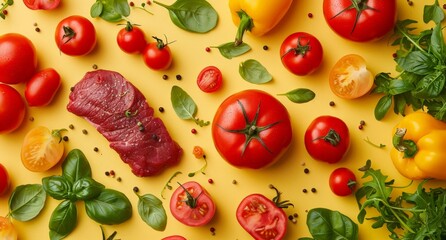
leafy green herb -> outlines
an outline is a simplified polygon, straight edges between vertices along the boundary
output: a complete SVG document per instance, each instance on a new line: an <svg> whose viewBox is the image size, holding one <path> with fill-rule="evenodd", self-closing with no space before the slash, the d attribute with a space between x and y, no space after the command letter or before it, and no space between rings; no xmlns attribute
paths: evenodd
<svg viewBox="0 0 446 240"><path fill-rule="evenodd" d="M174 109L178 117L185 120L192 119L198 125L202 127L210 124L210 122L201 120L200 119L195 117L197 110L197 106L193 99L181 88L178 86L173 86L171 90L171 102Z"/></svg>
<svg viewBox="0 0 446 240"><path fill-rule="evenodd" d="M45 205L46 199L46 194L42 187L42 185L38 184L29 184L17 186L11 195L8 202L9 210L9 215L15 219L21 221L28 221L35 218L41 211Z"/></svg>
<svg viewBox="0 0 446 240"><path fill-rule="evenodd" d="M167 223L167 216L161 200L155 196L151 194L146 194L142 196L137 194L139 199L138 204L138 212L140 216L149 226L158 231L164 231L166 227Z"/></svg>
<svg viewBox="0 0 446 240"><path fill-rule="evenodd" d="M206 174L205 171L207 167L207 160L205 156L203 156L203 158L205 162L203 166L198 170L197 171L188 173L188 177L193 177L198 173L202 173L204 175Z"/></svg>
<svg viewBox="0 0 446 240"><path fill-rule="evenodd" d="M368 138L364 139L364 141L373 146L377 148L384 148L387 146L384 144L380 143L378 144L374 143L367 137Z"/></svg>
<svg viewBox="0 0 446 240"><path fill-rule="evenodd" d="M170 18L175 25L184 30L197 33L205 33L210 31L216 27L218 20L218 14L211 4L205 0L178 0L170 6L161 3L157 1L152 1L155 3L165 8L169 11Z"/></svg>
<svg viewBox="0 0 446 240"><path fill-rule="evenodd" d="M291 101L295 103L305 103L310 101L314 99L315 98L315 94L312 90L304 88L299 88L295 89L286 93L280 94L277 95L281 96L285 96Z"/></svg>
<svg viewBox="0 0 446 240"><path fill-rule="evenodd" d="M372 228L380 228L386 226L392 239L444 239L446 236L446 189L442 188L431 188L428 192L424 185L430 180L425 180L419 183L415 191L411 193L403 191L406 187L395 186L395 180L388 180L388 176L383 174L380 169L376 170L371 167L371 161L368 160L365 167L359 169L364 172L363 178L369 178L356 193L356 199L359 207L358 222L363 223L366 218L367 213L366 208L373 208L376 215L366 219L373 221ZM395 195L393 190L398 188L399 194Z"/></svg>
<svg viewBox="0 0 446 240"><path fill-rule="evenodd" d="M124 19L130 15L130 7L127 0L96 0L96 2L91 6L90 11L90 16L93 18L99 17L109 22L118 22Z"/></svg>
<svg viewBox="0 0 446 240"><path fill-rule="evenodd" d="M111 235L107 237L106 237L103 226L101 224L100 227L102 236L102 240L114 240L117 234L117 231L113 231ZM118 240L117 238L116 240Z"/></svg>
<svg viewBox="0 0 446 240"><path fill-rule="evenodd" d="M85 201L85 207L87 215L92 219L97 222L101 224L109 224L107 225L118 224L124 222L129 219L132 215L132 206L128 198L122 193L118 191L111 189L105 189L102 190L99 196L93 199Z"/></svg>
<svg viewBox="0 0 446 240"><path fill-rule="evenodd" d="M239 72L242 78L247 81L251 83L257 84L261 84L269 82L272 80L272 76L262 64L256 60L252 59L249 59L239 64Z"/></svg>
<svg viewBox="0 0 446 240"><path fill-rule="evenodd" d="M237 45L233 42L227 42L229 43L225 43L218 46L213 46L210 48L217 48L222 56L228 59L233 59L231 58L237 57L246 53L251 50L251 48L248 44L244 43Z"/></svg>
<svg viewBox="0 0 446 240"><path fill-rule="evenodd" d="M73 231L77 224L77 208L75 202L68 200L64 200L56 207L52 213L49 224L50 233L49 234L51 240L59 239L63 239Z"/></svg>
<svg viewBox="0 0 446 240"><path fill-rule="evenodd" d="M335 239L356 240L358 239L358 231L359 233L358 225L345 215L339 212L324 208L314 208L309 211L307 217L306 223L313 238L299 238L299 240L331 240Z"/></svg>
<svg viewBox="0 0 446 240"><path fill-rule="evenodd" d="M171 185L171 181L178 175L183 173L180 171L178 171L174 173L169 179L163 188L161 192L161 196L164 200L165 199L164 195L164 191L167 189L172 190L173 187Z"/></svg>
<svg viewBox="0 0 446 240"><path fill-rule="evenodd" d="M4 18L5 20L6 16L4 13L5 9L6 10L8 6L12 6L14 3L14 1L12 0L5 0L3 4L1 4L0 12L0 16L3 20Z"/></svg>
<svg viewBox="0 0 446 240"><path fill-rule="evenodd" d="M411 25L417 21L409 19L398 21L395 28L395 39L392 45L399 46L395 59L399 76L393 77L386 73L380 73L375 76L375 87L373 93L385 94L378 102L375 108L374 112L376 120L382 120L394 103L394 113L404 115L407 106L411 106L413 110L427 109L427 112L439 120L446 121L446 47L442 30L442 22L444 19L444 13L437 0L433 5L426 5L424 9L423 19L426 24L433 20L435 27L420 31Z"/></svg>

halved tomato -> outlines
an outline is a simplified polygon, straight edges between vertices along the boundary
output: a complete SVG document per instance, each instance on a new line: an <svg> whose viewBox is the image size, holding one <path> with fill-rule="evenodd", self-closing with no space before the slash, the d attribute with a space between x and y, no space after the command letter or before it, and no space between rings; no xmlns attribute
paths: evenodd
<svg viewBox="0 0 446 240"><path fill-rule="evenodd" d="M61 0L23 0L24 4L30 9L35 10L49 10L57 8L59 5Z"/></svg>
<svg viewBox="0 0 446 240"><path fill-rule="evenodd" d="M177 220L186 225L191 226L202 226L206 224L211 221L214 216L216 209L215 205L211 197L208 193L199 183L192 181L185 183L180 185L174 192L170 200L170 209L172 214Z"/></svg>
<svg viewBox="0 0 446 240"><path fill-rule="evenodd" d="M183 237L178 235L171 235L173 236L168 236L161 239L162 240L185 240L187 239Z"/></svg>
<svg viewBox="0 0 446 240"><path fill-rule="evenodd" d="M18 236L17 232L9 218L6 217L0 216L0 239L9 240L17 240Z"/></svg>
<svg viewBox="0 0 446 240"><path fill-rule="evenodd" d="M353 99L358 98L365 95L370 92L373 86L374 81L374 77L371 72L367 68L366 61L360 56L356 54L350 54L345 56L338 60L331 70L329 74L329 81L330 87L333 93L339 97L345 99Z"/></svg>
<svg viewBox="0 0 446 240"><path fill-rule="evenodd" d="M47 171L58 163L62 158L64 151L64 145L62 141L61 131L65 130L63 129L50 131L47 127L39 126L30 130L26 135L23 142L21 152L21 159L24 166L29 170L35 172L40 172Z"/></svg>
<svg viewBox="0 0 446 240"><path fill-rule="evenodd" d="M200 89L204 92L209 93L214 92L220 89L222 85L222 74L220 70L215 66L207 66L200 72L197 78L197 84Z"/></svg>

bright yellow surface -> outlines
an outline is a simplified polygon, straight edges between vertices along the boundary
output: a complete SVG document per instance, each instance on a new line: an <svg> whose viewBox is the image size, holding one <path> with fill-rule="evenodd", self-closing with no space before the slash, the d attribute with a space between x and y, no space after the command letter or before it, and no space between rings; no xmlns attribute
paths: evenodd
<svg viewBox="0 0 446 240"><path fill-rule="evenodd" d="M51 129L68 127L72 123L76 129L68 131L69 142L64 143L67 151L77 147L85 153L92 167L94 178L108 187L124 192L133 203L133 217L122 225L104 226L108 234L115 230L119 233L117 238L128 240L147 239L159 239L169 235L180 234L191 240L217 239L221 240L250 239L249 235L239 226L235 217L235 211L240 200L251 193L261 193L270 198L275 194L267 185L274 184L283 194L283 199L288 199L296 206L285 210L287 214L299 213L297 224L288 222L287 239L295 239L309 235L305 221L307 210L317 207L324 207L343 212L355 221L358 211L354 196L338 197L332 194L328 186L328 176L335 168L343 166L353 169L360 181L361 173L355 170L364 165L366 159L372 159L374 168L379 168L403 185L407 183L395 170L389 158L391 128L401 117L390 113L381 121L375 121L373 114L373 109L380 96L373 95L354 100L343 100L334 96L329 87L327 77L331 66L341 57L352 52L363 56L374 73L394 71L395 64L392 59L393 47L389 46L388 38L369 43L355 43L342 39L329 29L323 18L321 1L307 0L296 0L282 22L271 32L260 38L254 38L248 32L244 39L254 50L233 60L224 59L215 48L209 54L204 48L233 40L236 29L231 20L226 0L209 0L219 14L219 22L216 29L205 35L186 32L178 28L170 21L167 10L154 4L147 7L154 15L134 8L129 19L134 23L140 24L147 37L167 35L170 41L175 40L170 46L174 56L173 66L167 71L154 72L145 66L140 56L126 54L119 49L115 40L117 32L123 27L100 19L92 19L89 14L90 7L95 1L64 1L58 9L51 11L33 11L26 8L21 0L16 0L15 4L8 8L7 20L0 20L0 33L17 32L25 35L34 42L38 54L39 68L54 67L63 78L63 85L52 105L41 108L29 108L25 121L20 129L10 134L0 136L0 160L10 172L13 187L29 183L40 183L43 176L60 175L60 165L45 173L32 173L25 169L20 160L20 150L23 137L33 126L44 125ZM144 93L150 105L156 109L164 107L165 113L155 111L155 115L162 119L173 137L181 146L185 153L179 165L168 169L158 176L145 178L135 177L114 151L108 147L108 142L88 122L66 111L69 90L95 64L100 68L118 71ZM238 91L251 88L262 89L274 95L298 88L310 88L316 93L316 98L307 104L296 104L281 96L276 96L289 110L294 130L294 138L289 150L278 163L269 168L261 170L243 170L232 167L219 156L212 143L210 126L200 128L193 121L179 120L170 104L170 90L173 85L178 85L188 92L198 105L198 118L211 121L218 106L227 96ZM157 232L143 222L137 212L137 198L132 191L133 186L139 186L141 194L152 193L159 197L164 185L176 170L184 172L173 180L173 184L194 180L199 182L212 194L217 206L216 217L207 226L195 228L184 226L173 218L168 207L172 191L167 190L163 201L168 215L168 223L165 232ZM304 148L303 138L306 128L313 119L326 114L337 116L345 120L350 129L352 144L349 152L345 159L334 165L313 161ZM283 67L279 57L279 47L285 37L296 31L310 32L320 40L324 48L324 59L321 68L310 76L298 77L291 74ZM60 53L53 39L55 26L62 19L74 13L88 17L96 27L98 39L97 47L92 54L82 57L71 57ZM34 220L27 222L14 221L21 240L48 239L48 224L50 216L58 201L49 197L42 213ZM238 63L251 58L259 60L275 78L272 82L264 85L254 85L243 80L238 73ZM196 77L201 69L210 64L220 67L224 77L224 86L220 91L210 94L202 93L195 84ZM86 216L83 204L78 204L79 220L75 231L66 239L101 239L100 226ZM399 18L413 18L421 21L422 1L414 1L415 5L410 7L405 0L398 0ZM360 225L360 240L388 239L386 229L373 230L367 221ZM193 157L192 147L198 144L204 148L209 164L205 175L199 174L192 178L187 177L187 173L198 170L204 162ZM0 215L6 216L8 195L0 198ZM365 143L364 138L369 138L372 142L386 144L387 148L379 149ZM112 169L122 179L121 183L103 173ZM317 193L303 193L301 189L308 189L317 188ZM367 122L363 130L357 129L361 120ZM211 236L210 227L216 228L216 236ZM195 136L190 132L193 127L199 131ZM182 76L181 82L174 78L178 73ZM304 168L310 168L310 174L304 174ZM35 22L42 31L35 32ZM161 79L164 74L169 76L168 80ZM334 107L329 106L330 101L337 103ZM88 135L82 134L82 129L87 129ZM266 51L262 49L265 44L270 48ZM313 13L313 18L308 18L307 13ZM213 184L208 183L209 178L213 179ZM23 90L23 85L18 85L19 90ZM99 148L99 152L94 151L95 146ZM142 1L134 1L138 6ZM163 3L174 3L170 0Z"/></svg>

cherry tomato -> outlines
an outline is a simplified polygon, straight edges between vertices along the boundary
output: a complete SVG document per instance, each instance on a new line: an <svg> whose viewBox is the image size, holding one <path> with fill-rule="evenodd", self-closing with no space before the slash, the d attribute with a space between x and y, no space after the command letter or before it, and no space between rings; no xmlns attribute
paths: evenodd
<svg viewBox="0 0 446 240"><path fill-rule="evenodd" d="M288 148L291 142L292 136L292 129L289 115L286 108L276 98L265 92L258 90L245 90L232 95L225 100L218 108L213 120L212 127L212 135L215 147L223 158L229 163L236 167L256 169L262 168L270 165L277 161Z"/></svg>
<svg viewBox="0 0 446 240"><path fill-rule="evenodd" d="M52 100L56 94L61 85L61 81L60 76L57 71L51 68L47 68L42 70L38 72L26 83L25 94L25 98L29 106L45 106L49 104Z"/></svg>
<svg viewBox="0 0 446 240"><path fill-rule="evenodd" d="M26 105L24 100L18 91L14 88L8 85L4 84L0 84L0 133L9 133L17 129L22 123L24 119L26 111Z"/></svg>
<svg viewBox="0 0 446 240"><path fill-rule="evenodd" d="M82 16L76 15L72 15L61 20L58 24L56 28L55 35L55 40L57 45L61 52L71 56L78 56L85 55L89 53L95 48L97 39L94 25L86 18Z"/></svg>
<svg viewBox="0 0 446 240"><path fill-rule="evenodd" d="M10 219L6 217L0 216L0 239L7 240L17 240L18 236L17 232L14 226L10 220Z"/></svg>
<svg viewBox="0 0 446 240"><path fill-rule="evenodd" d="M209 93L214 92L220 89L222 85L222 74L220 70L217 67L213 66L208 66L203 69L202 69L197 78L197 84L200 89L204 92Z"/></svg>
<svg viewBox="0 0 446 240"><path fill-rule="evenodd" d="M35 10L40 10L38 9L45 10L49 10L54 9L58 7L60 3L60 0L23 0L24 4L30 9Z"/></svg>
<svg viewBox="0 0 446 240"><path fill-rule="evenodd" d="M134 25L133 25L129 22L127 22L126 27L121 29L118 33L117 38L117 43L121 50L125 52L130 54L137 53L141 53L147 45L147 41L146 41L144 32L138 27Z"/></svg>
<svg viewBox="0 0 446 240"><path fill-rule="evenodd" d="M177 235L171 235L173 236L168 236L161 239L162 240L187 240L187 239L181 236Z"/></svg>
<svg viewBox="0 0 446 240"><path fill-rule="evenodd" d="M29 80L35 72L37 68L37 57L35 48L32 42L26 37L20 34L14 33L8 33L0 36L0 82L8 84L16 84L25 82Z"/></svg>
<svg viewBox="0 0 446 240"><path fill-rule="evenodd" d="M350 144L350 139L349 130L345 122L338 118L333 116L324 115L316 118L310 124L305 132L304 139L306 149L310 156L317 160L329 163L336 163L343 159L349 148Z"/></svg>
<svg viewBox="0 0 446 240"><path fill-rule="evenodd" d="M207 191L198 183L193 181L191 181L181 185L174 191L170 200L170 209L172 214L177 220L186 225L191 226L202 226L206 224L211 221L214 216L216 209L216 207L211 197Z"/></svg>
<svg viewBox="0 0 446 240"><path fill-rule="evenodd" d="M331 70L329 74L329 82L332 92L336 95L341 98L348 99L353 99L358 98L365 95L369 93L373 86L374 82L374 77L370 71L367 68L365 60L361 56L354 54L350 54L345 56L338 60Z"/></svg>
<svg viewBox="0 0 446 240"><path fill-rule="evenodd" d="M333 193L339 196L346 196L351 194L355 191L356 185L356 176L350 169L342 167L334 170L331 174L329 178L329 186Z"/></svg>
<svg viewBox="0 0 446 240"><path fill-rule="evenodd" d="M0 163L0 196L2 196L8 192L10 185L10 180L8 172L6 168Z"/></svg>
<svg viewBox="0 0 446 240"><path fill-rule="evenodd" d="M156 37L153 38L157 41L155 42L148 43L142 53L144 62L145 62L146 66L154 70L164 70L168 69L171 65L172 61L172 56L171 51L168 45L168 43L164 43L164 41Z"/></svg>
<svg viewBox="0 0 446 240"><path fill-rule="evenodd" d="M282 43L280 50L280 54L282 63L285 67L287 69L292 73L299 76L302 76L310 74L320 67L323 56L323 51L322 46L318 39L312 35L308 33L302 32L295 32L287 37Z"/></svg>
<svg viewBox="0 0 446 240"><path fill-rule="evenodd" d="M381 38L393 29L396 21L396 12L397 14L396 0L359 0L354 3L350 0L323 0L323 13L326 21L332 30L342 37L357 42L363 42L375 40Z"/></svg>
<svg viewBox="0 0 446 240"><path fill-rule="evenodd" d="M62 139L61 133L64 129L51 131L47 128L42 126L38 126L30 130L25 136L24 140L22 144L21 155L21 159L24 166L29 170L35 172L40 172L47 171L58 163L62 158L64 151L64 145Z"/></svg>
<svg viewBox="0 0 446 240"><path fill-rule="evenodd" d="M271 200L260 194L251 194L244 198L239 205L236 212L236 217L240 225L256 240L283 240L287 230L287 223L288 219L284 211L280 208Z"/></svg>

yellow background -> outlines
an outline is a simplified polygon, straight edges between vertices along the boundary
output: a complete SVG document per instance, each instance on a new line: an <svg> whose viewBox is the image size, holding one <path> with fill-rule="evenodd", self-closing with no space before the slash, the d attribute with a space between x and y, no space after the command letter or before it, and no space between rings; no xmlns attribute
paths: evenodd
<svg viewBox="0 0 446 240"><path fill-rule="evenodd" d="M381 95L373 95L353 100L344 100L336 97L329 88L327 76L332 65L343 55L354 53L364 56L372 73L394 72L395 64L391 57L396 48L389 46L389 35L380 41L365 43L355 43L341 38L331 31L325 22L322 11L322 0L296 0L285 17L275 29L263 37L254 37L247 33L244 40L252 46L252 51L242 56L229 60L221 56L216 49L206 53L205 48L230 41L235 37L236 29L231 20L226 0L209 0L219 14L219 22L214 30L206 34L189 33L176 27L170 20L167 10L154 4L146 8L155 14L151 15L139 9L133 9L129 19L145 31L147 39L151 40L151 36L168 37L174 60L172 67L167 71L153 71L146 67L139 55L129 55L121 51L116 44L116 34L123 26L90 17L89 10L94 1L71 1L63 0L58 9L50 11L33 11L26 8L21 0L16 0L14 5L8 8L7 19L0 21L0 34L15 32L23 34L33 41L38 55L39 69L54 67L60 74L63 81L62 88L50 106L37 108L29 108L23 125L15 132L0 136L0 161L10 172L13 188L21 184L40 183L43 176L60 175L60 165L45 173L32 173L25 169L20 160L21 143L26 132L35 126L42 125L51 129L66 128L72 123L76 128L67 132L66 152L74 148L79 148L85 153L91 165L95 179L107 186L125 193L133 204L133 217L123 224L105 227L106 234L118 231L117 238L129 240L144 239L160 239L168 235L179 234L191 240L213 239L252 239L239 225L235 217L236 208L241 199L252 193L261 193L270 198L276 194L267 185L274 184L282 193L283 199L289 199L296 207L284 210L288 214L299 213L297 224L288 222L288 233L286 239L295 239L309 235L306 224L306 211L316 207L323 207L342 212L356 222L358 209L354 196L336 197L328 187L328 176L336 167L348 167L354 171L360 183L362 174L356 170L368 159L372 159L374 168L379 168L403 185L407 183L395 170L389 158L391 129L401 117L390 113L381 121L374 120L373 109ZM155 109L155 115L161 118L172 136L184 150L184 155L179 165L169 168L157 177L140 178L135 177L114 151L108 147L108 143L88 122L66 111L69 90L95 63L99 68L117 71L139 88L145 95L149 104ZM316 93L316 98L307 104L296 104L281 96L276 96L289 110L293 127L293 140L289 150L278 163L266 169L258 170L237 169L229 165L219 156L212 143L210 126L200 127L193 122L179 119L174 112L170 100L170 90L173 85L181 86L197 102L199 118L211 121L218 106L226 97L241 90L254 88L264 90L274 95L298 88L310 88ZM163 202L168 215L167 229L163 232L157 232L145 224L137 213L137 197L132 191L134 186L139 187L141 194L152 193L159 197L164 185L175 171L183 171L171 183L176 188L176 182L198 181L210 192L217 206L215 218L206 226L193 228L181 224L170 215L169 201L172 191L167 190ZM342 118L349 127L352 141L349 152L341 162L331 165L313 160L306 151L303 142L303 136L307 127L314 118L327 114ZM281 64L279 54L280 43L289 35L298 31L304 31L312 34L320 40L324 49L323 62L319 70L309 76L299 77L291 74ZM98 40L96 49L91 54L81 57L72 57L60 53L54 41L54 31L58 21L70 15L80 15L88 17L96 28ZM48 223L52 211L59 202L49 197L46 206L38 217L28 222L13 221L21 240L37 239L48 239ZM238 73L238 63L251 58L260 61L274 77L272 82L262 85L254 85L243 80ZM201 92L196 85L196 77L201 69L213 64L222 70L224 81L223 89L215 93L209 94ZM65 239L101 239L100 226L85 214L83 204L78 203L78 227ZM414 6L409 6L405 0L398 0L398 15L399 19L412 18L421 21L424 1L415 1ZM373 230L369 221L359 225L361 240L388 239L386 229ZM205 174L189 178L186 174L197 170L205 163L194 158L191 152L195 144L204 148L209 164ZM6 216L8 195L0 197L0 215ZM122 179L121 183L103 173L113 169ZM387 144L386 148L378 149L365 142L367 137L373 142ZM317 193L303 193L301 189L308 189L317 188ZM363 130L357 129L361 120L367 122ZM216 236L211 236L210 227L216 228ZM158 107L165 107L164 114L157 111ZM178 73L182 76L181 82L174 78ZM16 85L18 89L23 93L24 85ZM309 174L304 174L304 168L311 169ZM195 135L190 132L194 128L199 132ZM168 80L161 79L164 74L169 76ZM82 134L82 129L87 129L88 135ZM34 23L41 29L36 33ZM329 106L330 101L336 102L334 107ZM270 48L266 51L262 49L265 44ZM169 5L175 1L161 1ZM134 4L139 5L143 1L136 0ZM313 13L313 18L308 18L308 13ZM213 179L213 184L208 183L209 178ZM100 152L93 151L96 146Z"/></svg>

